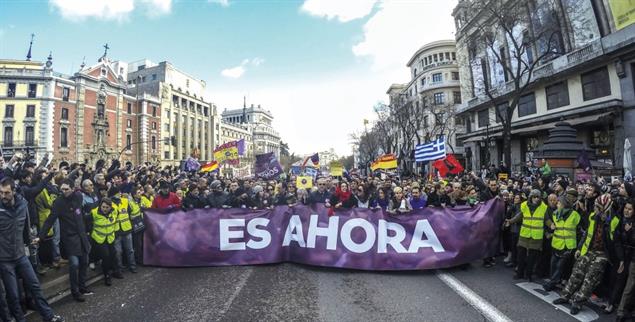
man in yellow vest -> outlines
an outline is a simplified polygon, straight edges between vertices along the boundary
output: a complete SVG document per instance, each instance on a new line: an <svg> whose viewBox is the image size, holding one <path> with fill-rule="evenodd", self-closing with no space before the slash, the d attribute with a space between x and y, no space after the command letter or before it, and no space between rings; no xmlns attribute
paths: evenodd
<svg viewBox="0 0 635 322"><path fill-rule="evenodd" d="M130 204L128 196L122 194L117 186L113 186L109 191L114 207L117 212L117 221L115 227L116 236L115 243L117 270L112 276L116 278L124 278L121 274L121 270L124 269L122 256L125 251L129 271L133 273L137 273L132 237L132 223L130 219L130 215L132 210Z"/></svg>
<svg viewBox="0 0 635 322"><path fill-rule="evenodd" d="M589 222L587 230L581 241L575 254L576 260L572 273L560 297L552 302L555 304L564 304L571 301L572 306L569 312L574 315L580 312L582 303L588 299L593 291L602 280L604 272L609 261L609 254L612 247L614 247L613 242L615 230L619 224L619 217L612 213L612 206L613 202L609 194L603 194L595 200L594 212L589 215ZM622 271L624 264L623 261L619 264L618 272Z"/></svg>
<svg viewBox="0 0 635 322"><path fill-rule="evenodd" d="M111 274L116 269L114 244L115 238L115 227L117 219L117 213L113 206L113 201L109 198L105 197L101 199L97 208L92 209L91 216L92 221L90 226L92 227L90 237L91 235L92 247L97 257L102 260L102 268L105 279L105 284L108 286L112 285Z"/></svg>
<svg viewBox="0 0 635 322"><path fill-rule="evenodd" d="M508 226L515 223L522 222L519 235L518 248L518 265L514 279L528 278L529 282L533 280L533 272L536 261L542 250L546 215L549 207L542 201L540 190L535 189L530 192L529 200L522 203L520 207L520 212L512 218L505 221L505 225Z"/></svg>
<svg viewBox="0 0 635 322"><path fill-rule="evenodd" d="M542 287L547 291L552 291L561 279L564 268L571 259L577 248L577 241L576 237L581 218L579 213L572 208L577 199L578 195L577 190L569 188L564 195L559 198L556 211L552 215L548 222L549 229L553 234L551 242L552 251L551 262L551 273L550 280Z"/></svg>

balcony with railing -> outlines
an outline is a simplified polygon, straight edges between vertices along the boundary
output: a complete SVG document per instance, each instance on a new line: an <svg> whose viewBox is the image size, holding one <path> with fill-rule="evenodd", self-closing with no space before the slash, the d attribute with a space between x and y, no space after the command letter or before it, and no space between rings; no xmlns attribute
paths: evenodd
<svg viewBox="0 0 635 322"><path fill-rule="evenodd" d="M0 146L4 149L17 149L34 148L39 147L39 142L40 141L32 139L34 140L6 140L0 141Z"/></svg>

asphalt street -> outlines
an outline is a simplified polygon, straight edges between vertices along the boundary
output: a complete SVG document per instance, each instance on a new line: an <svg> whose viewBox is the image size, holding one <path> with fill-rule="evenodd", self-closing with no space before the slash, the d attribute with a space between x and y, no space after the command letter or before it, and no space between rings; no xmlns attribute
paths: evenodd
<svg viewBox="0 0 635 322"><path fill-rule="evenodd" d="M419 272L370 272L316 267L286 263L280 264L252 266L191 268L166 268L144 267L136 274L126 274L123 280L114 280L113 286L107 287L100 281L91 287L95 294L88 296L86 303L76 303L68 296L53 304L54 310L70 321L324 321L517 321L578 321L566 313L518 286L512 279L512 271L500 264L488 270L475 263L468 268ZM613 321L614 317L599 313L596 321ZM28 321L39 321L37 314L30 314ZM448 280L456 282L451 288Z"/></svg>

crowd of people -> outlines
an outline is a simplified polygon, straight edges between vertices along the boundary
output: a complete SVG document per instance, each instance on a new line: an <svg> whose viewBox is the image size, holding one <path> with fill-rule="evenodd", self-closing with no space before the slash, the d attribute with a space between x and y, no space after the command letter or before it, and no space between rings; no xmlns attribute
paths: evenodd
<svg viewBox="0 0 635 322"><path fill-rule="evenodd" d="M514 270L513 278L533 281L546 280L543 287L548 292L562 290L555 304L571 303L571 314L578 314L582 304L595 294L606 299L605 312L610 313L617 309L617 319L621 320L630 314L635 300L635 272L634 185L621 179L607 180L602 178L574 182L565 177L541 172L529 166L521 173L512 175L504 166L491 168L478 175L471 171L449 178L401 177L384 173L375 176L317 177L312 188L298 188L294 175L286 175L274 180L255 178L225 178L216 173L185 172L177 167L161 167L147 163L135 166L114 160L108 164L101 160L94 165L61 163L47 166L46 158L39 164L17 155L7 162L0 158L0 272L6 296L0 296L0 318L4 321L24 321L24 305L32 305L46 321L64 321L54 314L43 295L37 276L68 262L71 294L74 300L83 303L92 292L86 285L87 270L100 266L106 286L111 286L114 279L124 279L123 272L137 273L137 264L143 264L143 211L148 208L171 209L233 208L268 209L278 205L325 204L329 216L338 215L339 209L368 208L394 216L408 215L427 207L470 207L499 197L506 208L500 219L501 263ZM497 266L497 256L482 260L485 267Z"/></svg>

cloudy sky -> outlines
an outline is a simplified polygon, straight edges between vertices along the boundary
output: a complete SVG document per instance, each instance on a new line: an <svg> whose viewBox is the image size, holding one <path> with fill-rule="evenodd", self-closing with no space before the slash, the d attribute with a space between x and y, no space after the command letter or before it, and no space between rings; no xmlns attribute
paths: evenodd
<svg viewBox="0 0 635 322"><path fill-rule="evenodd" d="M295 153L306 154L331 148L341 155L352 153L349 134L363 129L363 118L373 118L372 106L377 102L387 100L385 93L390 84L409 81L409 74L405 65L414 52L425 43L437 40L454 38L454 24L450 14L458 0L48 0L4 0L0 6L3 16L0 22L0 58L24 59L31 33L36 33L33 60L43 60L52 50L55 70L65 73L78 70L84 56L91 65L102 55L104 42L110 45L109 55L113 60L134 61L144 58L157 62L167 60L188 73L207 82L208 96L220 109L241 107L244 94L249 104L260 104L274 113L276 127Z"/></svg>

